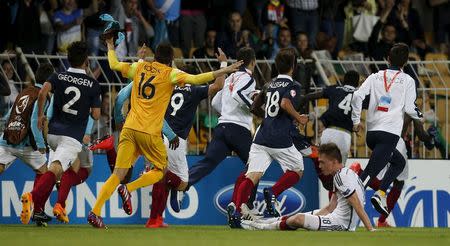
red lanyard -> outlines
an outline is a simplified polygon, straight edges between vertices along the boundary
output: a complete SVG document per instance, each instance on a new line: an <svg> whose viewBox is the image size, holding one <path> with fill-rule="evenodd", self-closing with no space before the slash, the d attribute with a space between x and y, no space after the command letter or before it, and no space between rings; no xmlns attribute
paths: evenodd
<svg viewBox="0 0 450 246"><path fill-rule="evenodd" d="M399 71L394 75L389 84L387 84L387 79L386 75L387 71L386 69L384 72L384 86L387 93L388 93L392 85L396 78L401 72L402 71Z"/></svg>

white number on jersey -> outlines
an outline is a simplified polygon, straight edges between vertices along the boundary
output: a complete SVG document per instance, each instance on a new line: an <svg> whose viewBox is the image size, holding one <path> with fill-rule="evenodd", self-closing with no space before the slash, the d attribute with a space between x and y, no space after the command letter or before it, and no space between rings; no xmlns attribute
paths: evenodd
<svg viewBox="0 0 450 246"><path fill-rule="evenodd" d="M182 106L184 102L184 97L182 93L177 93L173 95L171 99L171 105L173 109L172 113L170 114L173 116L175 116L177 112Z"/></svg>
<svg viewBox="0 0 450 246"><path fill-rule="evenodd" d="M75 94L75 96L63 106L62 111L73 115L77 115L78 111L73 109L71 109L69 108L79 100L81 96L81 92L80 91L77 87L72 86L67 88L66 89L64 92L67 96L68 95L72 92L76 93Z"/></svg>
<svg viewBox="0 0 450 246"><path fill-rule="evenodd" d="M348 114L351 110L351 103L353 94L349 93L338 105L338 107L343 110L345 115L349 115Z"/></svg>
<svg viewBox="0 0 450 246"><path fill-rule="evenodd" d="M280 99L280 96L278 91L275 91L272 95L272 92L267 92L266 96L267 98L266 107L265 109L266 113L265 117L269 116L272 117L276 117L279 111L280 107L279 103Z"/></svg>

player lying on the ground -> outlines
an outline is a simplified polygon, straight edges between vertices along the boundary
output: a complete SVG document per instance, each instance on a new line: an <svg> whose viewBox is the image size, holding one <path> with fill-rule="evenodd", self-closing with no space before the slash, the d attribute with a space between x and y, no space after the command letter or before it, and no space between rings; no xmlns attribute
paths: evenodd
<svg viewBox="0 0 450 246"><path fill-rule="evenodd" d="M374 230L368 217L364 209L365 195L364 188L356 173L344 166L339 148L333 143L324 144L319 147L319 165L325 175L333 175L334 193L329 204L325 207L321 209L306 213L300 213L290 216L258 220L257 221L243 220L240 225L245 229L252 230L295 230L299 228L318 231L355 231L361 219L366 229L370 232Z"/></svg>
<svg viewBox="0 0 450 246"><path fill-rule="evenodd" d="M154 165L153 169L145 173L134 181L125 185L120 185L118 190L123 202L123 209L128 214L132 214L131 197L131 192L138 189L155 183L162 179L164 170L167 165L167 155L161 135L164 115L175 85L194 84L202 84L228 73L235 71L243 62L238 62L228 67L212 72L196 75L191 75L171 67L174 56L173 49L169 44L160 44L156 49L154 62L137 62L132 64L118 61L114 49L113 38L106 40L108 48L108 61L111 69L122 72L122 76L133 80L133 85L131 93L131 108L121 132L115 168L113 173L102 187L98 195L97 200L88 217L88 222L93 226L99 228L106 228L100 215L103 206L126 175L129 169L140 155L144 155L146 159Z"/></svg>
<svg viewBox="0 0 450 246"><path fill-rule="evenodd" d="M413 119L405 114L405 120L403 128L402 133L403 138L400 138L397 144L396 148L402 155L406 163L406 164L402 172L394 181L390 190L387 196L387 211L390 213L394 207L397 202L399 198L404 185L405 180L408 179L408 158L406 144L404 140L411 122L413 122L415 135L422 141L425 143L425 147L430 150L434 148L434 143L433 139L435 135L431 128L428 132L424 130L422 122L418 120L411 120ZM377 177L371 180L369 184L369 187L376 191L379 189L381 181L383 178L390 164L387 165L377 176ZM390 227L386 220L389 215L381 214L379 218L378 217L377 227ZM362 171L360 163L354 162L349 168L355 171L359 176Z"/></svg>
<svg viewBox="0 0 450 246"><path fill-rule="evenodd" d="M78 153L82 150L82 141L86 128L89 116L90 114L94 120L100 116L100 85L96 80L86 74L88 67L88 51L86 43L82 42L74 42L69 46L67 57L71 67L64 72L56 73L49 77L39 92L38 101L38 128L43 130L45 123L44 107L48 100L49 93L53 91L54 102L53 109L54 113L52 118L49 122L48 144L50 148L48 171L43 174L40 180L31 192L24 193L21 198L22 206L21 220L23 224L28 224L32 213L41 212L44 210L44 205L51 193L56 182L78 157Z"/></svg>
<svg viewBox="0 0 450 246"><path fill-rule="evenodd" d="M277 78L268 84L265 94L265 117L258 129L251 147L249 155L248 168L244 179L240 184L237 191L235 207L227 206L228 223L231 228L236 228L240 227L241 218L247 218L251 216L248 208L246 204L250 195L252 190L255 188L273 160L277 161L287 175L283 175L275 185L280 194L297 183L303 174L303 161L302 154L294 147L291 132L293 121L305 126L309 118L305 115L300 115L293 106L293 102L300 88L293 82L292 75L296 62L295 50L290 48L280 50L275 59L275 63L279 74ZM272 208L274 207L274 198L273 194L267 194ZM275 187L270 188L265 191L270 193Z"/></svg>
<svg viewBox="0 0 450 246"><path fill-rule="evenodd" d="M38 129L38 107L37 99L39 91L45 81L54 71L52 64L41 64L36 71L36 83L22 91L17 97L15 102L5 117L7 120L5 129L0 138L0 174L9 167L18 158L33 169L36 174L33 187L35 187L42 176L47 170L46 146L43 132ZM33 214L32 219L35 221L42 221L47 222L52 219L42 211Z"/></svg>

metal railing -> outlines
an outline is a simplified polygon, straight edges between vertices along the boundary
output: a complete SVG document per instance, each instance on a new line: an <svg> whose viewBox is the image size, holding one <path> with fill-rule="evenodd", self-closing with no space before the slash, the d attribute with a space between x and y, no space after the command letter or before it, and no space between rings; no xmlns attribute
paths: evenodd
<svg viewBox="0 0 450 246"><path fill-rule="evenodd" d="M432 125L437 126L440 131L442 143L441 148L427 151L422 143L418 142L414 136L414 131L410 130L411 139L410 144L413 158L448 158L448 145L446 141L448 137L448 101L450 86L450 61L410 61L405 71L409 73L418 83L418 104L426 116L425 127ZM330 60L324 52L315 52L312 60L299 60L298 64L310 66L309 75L303 78L308 81L307 85L311 86L310 92L323 86L333 84L340 84L345 73L350 70L357 70L363 79L376 70L387 67L387 61L374 61L366 60L361 56L353 56L351 60ZM95 137L100 137L104 134L110 134L115 132L111 123L115 97L119 90L127 84L126 80L118 73L109 69L106 57L102 56L89 57L90 67L90 75L96 78L101 84L105 100L102 107L102 117L96 125ZM20 91L34 77L33 71L43 62L53 64L57 71L67 70L68 64L65 56L51 55L23 54L18 49L17 54L0 54L0 60L12 65L13 73L9 72L10 78ZM209 99L198 107L193 130L189 137L190 153L195 154L203 153L211 137L214 120L218 115L213 111ZM192 73L198 73L210 71L216 69L219 65L215 59L174 59L174 65ZM321 131L318 121L319 115L326 110L326 103L323 99L310 104L309 111L314 113L314 119L306 128L304 132L314 143L318 143ZM271 80L274 61L270 60L257 60L254 75L258 87ZM351 153L353 157L369 157L370 151L365 144L365 133L358 137L354 134ZM137 61L138 57L126 57L124 61ZM0 76L6 76L4 69L0 66Z"/></svg>

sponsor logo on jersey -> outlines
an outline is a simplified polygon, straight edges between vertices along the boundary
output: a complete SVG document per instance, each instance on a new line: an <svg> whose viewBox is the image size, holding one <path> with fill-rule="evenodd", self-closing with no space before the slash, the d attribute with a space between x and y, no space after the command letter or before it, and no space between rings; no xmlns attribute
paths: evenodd
<svg viewBox="0 0 450 246"><path fill-rule="evenodd" d="M15 109L16 113L16 114L20 114L23 113L23 112L27 106L29 101L29 95L25 95L20 98L18 103L17 104Z"/></svg>
<svg viewBox="0 0 450 246"><path fill-rule="evenodd" d="M290 188L282 193L277 199L278 201L278 211L281 211L282 215L291 215L303 211L306 204L306 199L304 195L298 190L294 188ZM214 204L216 208L222 213L226 214L226 207L231 201L234 185L228 185L217 192L214 198ZM266 205L264 201L263 190L264 188L271 187L276 183L263 181L259 183L257 194L254 203L255 208L260 212L264 212Z"/></svg>

